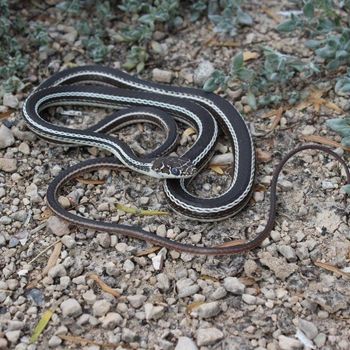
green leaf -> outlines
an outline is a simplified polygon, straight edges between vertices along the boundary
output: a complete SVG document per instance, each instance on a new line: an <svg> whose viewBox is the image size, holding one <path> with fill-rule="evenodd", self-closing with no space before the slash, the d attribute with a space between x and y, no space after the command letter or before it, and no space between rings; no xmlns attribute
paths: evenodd
<svg viewBox="0 0 350 350"><path fill-rule="evenodd" d="M254 76L254 71L250 69L247 69L243 68L237 72L237 75L239 79L245 82L249 82L253 80Z"/></svg>
<svg viewBox="0 0 350 350"><path fill-rule="evenodd" d="M203 89L208 92L212 92L216 90L217 89L219 85L216 81L215 78L211 77L204 83Z"/></svg>
<svg viewBox="0 0 350 350"><path fill-rule="evenodd" d="M276 30L282 32L290 32L295 30L296 28L296 21L293 19L291 19L284 22L277 26Z"/></svg>
<svg viewBox="0 0 350 350"><path fill-rule="evenodd" d="M255 95L250 91L247 94L247 101L249 106L254 110L258 109L257 108L257 104Z"/></svg>
<svg viewBox="0 0 350 350"><path fill-rule="evenodd" d="M232 66L233 72L237 72L243 68L244 62L243 52L241 51L235 55L233 59Z"/></svg>
<svg viewBox="0 0 350 350"><path fill-rule="evenodd" d="M305 42L305 46L312 49L318 48L322 43L320 40L314 40L310 39L312 40L308 40Z"/></svg>
<svg viewBox="0 0 350 350"><path fill-rule="evenodd" d="M350 184L347 184L341 187L341 192L345 193L346 194L350 195Z"/></svg>
<svg viewBox="0 0 350 350"><path fill-rule="evenodd" d="M253 24L253 20L251 16L248 13L244 12L239 8L237 11L237 15L238 23L249 26Z"/></svg>
<svg viewBox="0 0 350 350"><path fill-rule="evenodd" d="M306 17L310 19L314 17L314 6L312 2L313 1L310 1L306 3L303 8L303 12L305 16Z"/></svg>
<svg viewBox="0 0 350 350"><path fill-rule="evenodd" d="M320 48L315 51L316 55L324 59L333 58L335 54L335 51L332 49L328 47L330 46L326 46L321 48Z"/></svg>
<svg viewBox="0 0 350 350"><path fill-rule="evenodd" d="M341 144L345 147L350 147L350 136L343 138L341 142Z"/></svg>

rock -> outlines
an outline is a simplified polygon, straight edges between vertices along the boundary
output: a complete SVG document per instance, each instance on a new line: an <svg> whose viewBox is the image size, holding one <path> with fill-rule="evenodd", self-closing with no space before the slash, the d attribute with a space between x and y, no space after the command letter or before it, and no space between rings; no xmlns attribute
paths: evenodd
<svg viewBox="0 0 350 350"><path fill-rule="evenodd" d="M228 277L224 279L224 287L227 291L237 295L242 295L245 289L245 285L239 281L239 279L235 277Z"/></svg>
<svg viewBox="0 0 350 350"><path fill-rule="evenodd" d="M7 340L14 344L17 343L18 340L20 336L21 332L20 330L16 330L12 331L9 331L5 332L5 337L6 335Z"/></svg>
<svg viewBox="0 0 350 350"><path fill-rule="evenodd" d="M193 284L194 282L189 278L185 278L180 280L176 283L178 293L178 297L181 298L187 297L192 295L198 292L200 288L197 284Z"/></svg>
<svg viewBox="0 0 350 350"><path fill-rule="evenodd" d="M166 235L167 230L165 225L163 224L162 224L158 226L156 230L156 234L162 237L165 237Z"/></svg>
<svg viewBox="0 0 350 350"><path fill-rule="evenodd" d="M18 146L18 150L25 155L29 155L30 153L30 149L29 145L25 142L23 142Z"/></svg>
<svg viewBox="0 0 350 350"><path fill-rule="evenodd" d="M243 294L242 297L242 299L246 304L251 305L255 305L257 301L257 298L255 296L248 294Z"/></svg>
<svg viewBox="0 0 350 350"><path fill-rule="evenodd" d="M283 335L281 335L278 337L279 341L279 346L281 350L292 350L303 349L303 347L302 343L298 340L294 338L287 337Z"/></svg>
<svg viewBox="0 0 350 350"><path fill-rule="evenodd" d="M156 68L154 70L153 68L152 74L153 80L158 82L165 83L171 83L173 77L173 73L170 71L163 70Z"/></svg>
<svg viewBox="0 0 350 350"><path fill-rule="evenodd" d="M279 245L277 249L278 249L279 253L284 256L287 260L287 261L292 262L296 261L296 255L295 251L291 246L287 245Z"/></svg>
<svg viewBox="0 0 350 350"><path fill-rule="evenodd" d="M117 313L113 312L110 312L106 314L102 321L102 327L106 329L113 329L117 326L120 326L123 322L123 320L122 316Z"/></svg>
<svg viewBox="0 0 350 350"><path fill-rule="evenodd" d="M49 339L48 343L49 347L55 347L59 346L62 342L61 338L55 335L54 335Z"/></svg>
<svg viewBox="0 0 350 350"><path fill-rule="evenodd" d="M139 338L137 334L131 330L127 328L123 328L122 333L122 340L128 343L136 341Z"/></svg>
<svg viewBox="0 0 350 350"><path fill-rule="evenodd" d="M3 149L8 147L14 144L15 143L15 139L10 129L9 129L4 125L2 124L0 127L0 149Z"/></svg>
<svg viewBox="0 0 350 350"><path fill-rule="evenodd" d="M12 320L8 322L7 327L7 331L21 330L24 326L24 322L16 320Z"/></svg>
<svg viewBox="0 0 350 350"><path fill-rule="evenodd" d="M198 350L197 346L196 345L192 339L187 337L180 337L178 340L177 344L175 348L175 350Z"/></svg>
<svg viewBox="0 0 350 350"><path fill-rule="evenodd" d="M318 330L315 324L309 321L301 319L300 318L298 324L301 331L311 340L312 340L317 336L318 332Z"/></svg>
<svg viewBox="0 0 350 350"><path fill-rule="evenodd" d="M165 308L162 306L154 306L153 304L147 303L144 305L146 320L151 320L151 319L155 320L160 318L163 315L164 311Z"/></svg>
<svg viewBox="0 0 350 350"><path fill-rule="evenodd" d="M273 271L277 278L284 280L298 269L297 265L292 263L288 264L283 259L274 257L268 252L262 252L258 254L260 258L261 263L266 266L271 270Z"/></svg>
<svg viewBox="0 0 350 350"><path fill-rule="evenodd" d="M26 192L26 196L30 197L31 202L36 203L40 203L42 199L38 193L38 188L36 184L34 183L33 183L28 186L27 185Z"/></svg>
<svg viewBox="0 0 350 350"><path fill-rule="evenodd" d="M221 312L221 310L219 302L215 301L214 302L204 303L194 310L194 313L197 313L200 318L209 318L213 317L217 315Z"/></svg>
<svg viewBox="0 0 350 350"><path fill-rule="evenodd" d="M109 233L101 233L97 234L96 238L100 246L102 246L104 248L109 248L111 244L111 238Z"/></svg>
<svg viewBox="0 0 350 350"><path fill-rule="evenodd" d="M347 308L348 298L344 295L340 293L337 291L333 291L331 292L323 292L313 293L308 296L308 299L313 302L317 304L330 313L333 313L339 311L337 310L345 309Z"/></svg>
<svg viewBox="0 0 350 350"><path fill-rule="evenodd" d="M70 232L69 225L67 222L61 219L56 216L51 216L47 221L47 228L49 233L60 237L65 235L69 235Z"/></svg>
<svg viewBox="0 0 350 350"><path fill-rule="evenodd" d="M54 266L48 271L48 275L53 278L58 277L66 276L67 274L65 267L61 264L58 264Z"/></svg>
<svg viewBox="0 0 350 350"><path fill-rule="evenodd" d="M103 316L109 311L111 307L111 303L106 300L97 300L93 305L93 315L97 317Z"/></svg>
<svg viewBox="0 0 350 350"><path fill-rule="evenodd" d="M169 290L170 286L170 282L168 276L166 274L162 273L161 273L157 275L157 285L159 289L165 292L165 291Z"/></svg>
<svg viewBox="0 0 350 350"><path fill-rule="evenodd" d="M94 294L93 290L89 290L83 294L83 298L87 303L87 304L91 305L95 303L96 299L96 295Z"/></svg>
<svg viewBox="0 0 350 350"><path fill-rule="evenodd" d="M202 87L204 83L208 80L214 71L215 70L214 67L211 62L207 61L202 61L195 70L193 79L195 84Z"/></svg>
<svg viewBox="0 0 350 350"><path fill-rule="evenodd" d="M5 172L12 173L16 171L17 169L17 161L16 159L8 158L0 158L0 170L4 171Z"/></svg>
<svg viewBox="0 0 350 350"><path fill-rule="evenodd" d="M219 287L211 294L211 298L215 300L218 300L224 298L227 294L227 292L225 288L221 286Z"/></svg>
<svg viewBox="0 0 350 350"><path fill-rule="evenodd" d="M69 249L73 248L76 244L76 242L73 237L72 237L69 235L65 235L61 238L61 242Z"/></svg>
<svg viewBox="0 0 350 350"><path fill-rule="evenodd" d="M125 261L123 265L123 268L126 273L130 273L134 271L135 267L135 264L129 259L125 260Z"/></svg>
<svg viewBox="0 0 350 350"><path fill-rule="evenodd" d="M6 339L4 338L0 338L0 350L4 350L8 349L8 343Z"/></svg>
<svg viewBox="0 0 350 350"><path fill-rule="evenodd" d="M62 313L64 317L74 317L79 315L82 313L82 309L80 304L79 303L76 299L71 298L62 302L60 306Z"/></svg>
<svg viewBox="0 0 350 350"><path fill-rule="evenodd" d="M311 135L315 133L316 129L314 126L310 125L306 125L302 131L301 130L302 135L306 136Z"/></svg>
<svg viewBox="0 0 350 350"><path fill-rule="evenodd" d="M313 340L317 347L320 348L324 346L326 341L326 335L324 333L320 333L313 339L315 340ZM1 350L1 346L0 348Z"/></svg>
<svg viewBox="0 0 350 350"><path fill-rule="evenodd" d="M10 93L5 93L3 96L3 105L11 108L16 109L18 106L19 102L16 96L15 96Z"/></svg>
<svg viewBox="0 0 350 350"><path fill-rule="evenodd" d="M147 298L146 296L142 295L131 295L133 296L128 296L127 299L133 308L137 308L136 309L142 306L146 300Z"/></svg>
<svg viewBox="0 0 350 350"><path fill-rule="evenodd" d="M203 346L215 344L219 340L223 339L224 335L219 329L215 328L202 328L197 331L197 342L198 346Z"/></svg>

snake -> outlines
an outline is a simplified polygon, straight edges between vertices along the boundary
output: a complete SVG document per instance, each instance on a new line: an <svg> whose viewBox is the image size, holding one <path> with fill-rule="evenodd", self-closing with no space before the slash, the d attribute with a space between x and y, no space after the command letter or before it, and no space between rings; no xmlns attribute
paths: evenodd
<svg viewBox="0 0 350 350"><path fill-rule="evenodd" d="M60 71L41 83L37 89L29 95L23 106L22 113L28 127L41 137L49 141L70 145L94 146L109 151L114 156L86 160L62 171L48 186L47 195L48 207L59 217L73 224L101 231L124 235L143 240L156 245L192 254L207 255L227 255L247 252L259 246L268 236L274 225L277 208L277 186L279 174L287 161L296 154L307 149L316 149L333 156L344 168L346 176L346 183L350 183L350 173L344 159L326 146L311 144L299 146L290 152L282 159L273 172L270 190L270 205L267 222L264 229L258 233L254 239L229 246L200 246L180 242L148 232L139 227L94 220L77 215L61 206L58 199L61 188L70 180L84 173L104 168L115 170L127 167L140 173L164 180L164 191L169 203L174 211L190 219L212 222L229 218L245 208L252 196L256 170L255 149L249 128L242 116L232 104L216 94L193 88L172 86L143 80L114 68L95 65L91 66L76 67ZM220 131L224 133L232 150L234 158L230 184L224 192L212 198L201 198L189 192L188 186L199 171L205 167L214 151ZM118 110L89 129L79 130L53 124L48 119L46 111L50 106L77 105L111 108ZM143 156L137 156L128 145L110 135L109 132L139 121L149 122L157 125L166 131L167 136L165 142L158 148ZM172 156L168 154L175 146L174 128L171 118L190 126L196 130L196 139L192 146L181 156Z"/></svg>

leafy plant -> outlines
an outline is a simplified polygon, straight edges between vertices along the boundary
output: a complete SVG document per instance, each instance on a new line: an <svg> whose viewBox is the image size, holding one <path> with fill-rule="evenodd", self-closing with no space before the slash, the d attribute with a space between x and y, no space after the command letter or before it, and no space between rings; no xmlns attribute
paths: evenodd
<svg viewBox="0 0 350 350"><path fill-rule="evenodd" d="M123 68L129 71L135 68L138 73L142 71L148 58L148 55L145 48L137 46L133 46L128 54L126 62L122 65Z"/></svg>
<svg viewBox="0 0 350 350"><path fill-rule="evenodd" d="M338 118L327 120L326 124L333 130L343 137L342 142L341 140L342 145L346 147L350 147L350 117L345 117L347 118Z"/></svg>

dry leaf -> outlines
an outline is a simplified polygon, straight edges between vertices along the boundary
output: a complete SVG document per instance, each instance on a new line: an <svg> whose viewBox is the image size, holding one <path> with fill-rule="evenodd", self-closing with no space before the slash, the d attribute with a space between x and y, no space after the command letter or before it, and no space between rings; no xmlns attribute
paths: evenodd
<svg viewBox="0 0 350 350"><path fill-rule="evenodd" d="M212 281L213 282L219 282L219 279L215 277L207 275L200 275L199 279Z"/></svg>
<svg viewBox="0 0 350 350"><path fill-rule="evenodd" d="M139 257L148 255L156 252L160 250L161 248L162 247L154 246L149 248L148 248L140 251L136 253L136 256Z"/></svg>
<svg viewBox="0 0 350 350"><path fill-rule="evenodd" d="M200 306L206 302L202 301L197 301L192 303L191 303L187 305L186 309L187 313L190 313Z"/></svg>
<svg viewBox="0 0 350 350"><path fill-rule="evenodd" d="M239 279L241 283L242 283L246 286L251 286L255 284L256 282L254 278L250 277L240 277Z"/></svg>
<svg viewBox="0 0 350 350"><path fill-rule="evenodd" d="M117 203L116 208L123 211L126 213L128 213L141 216L146 216L165 215L169 215L169 213L164 211L152 210L146 210L135 208L129 207L119 203Z"/></svg>
<svg viewBox="0 0 350 350"><path fill-rule="evenodd" d="M44 275L46 275L50 269L56 265L61 252L62 246L62 242L60 241L55 244L55 245L52 253L48 260L47 264L42 273Z"/></svg>
<svg viewBox="0 0 350 350"><path fill-rule="evenodd" d="M241 45L241 43L231 40L219 41L215 39L213 39L209 41L208 44L209 47L240 47Z"/></svg>
<svg viewBox="0 0 350 350"><path fill-rule="evenodd" d="M117 298L120 297L120 293L115 290L107 285L106 283L101 280L97 274L91 273L86 275L87 278L90 279L94 280L100 287L102 290L112 295Z"/></svg>
<svg viewBox="0 0 350 350"><path fill-rule="evenodd" d="M268 7L264 7L262 8L263 12L264 12L277 23L279 24L281 21L281 16L275 11L277 10L273 10Z"/></svg>
<svg viewBox="0 0 350 350"><path fill-rule="evenodd" d="M230 247L237 246L243 244L247 243L246 242L246 240L231 240L215 246L216 247Z"/></svg>
<svg viewBox="0 0 350 350"><path fill-rule="evenodd" d="M194 128L190 127L186 129L185 129L182 135L182 137L188 137L194 134L196 134L196 130Z"/></svg>
<svg viewBox="0 0 350 350"><path fill-rule="evenodd" d="M46 310L43 314L41 318L35 328L30 339L30 340L31 343L35 343L38 339L41 334L46 327L51 318L53 314L53 311L51 310Z"/></svg>
<svg viewBox="0 0 350 350"><path fill-rule="evenodd" d="M50 208L47 208L42 212L41 217L42 219L46 220L52 216L53 214L53 213Z"/></svg>
<svg viewBox="0 0 350 350"><path fill-rule="evenodd" d="M224 173L224 172L221 166L217 165L209 165L209 168L216 173L220 175L223 175Z"/></svg>
<svg viewBox="0 0 350 350"><path fill-rule="evenodd" d="M325 137L324 137L317 135L303 135L302 137L305 141L318 143L329 146L337 148L341 148L344 150L349 152L350 150L350 148L344 146L340 143L333 140L328 139Z"/></svg>
<svg viewBox="0 0 350 350"><path fill-rule="evenodd" d="M272 158L272 156L270 152L264 151L259 148L257 148L256 151L256 156L258 161L263 162L269 162Z"/></svg>
<svg viewBox="0 0 350 350"><path fill-rule="evenodd" d="M105 183L106 181L107 180L93 179L87 179L79 177L78 176L77 181L83 184L92 185L101 185Z"/></svg>
<svg viewBox="0 0 350 350"><path fill-rule="evenodd" d="M243 53L243 60L246 61L252 60L258 58L259 56L260 55L256 52L246 51L244 52Z"/></svg>
<svg viewBox="0 0 350 350"><path fill-rule="evenodd" d="M275 117L272 122L270 129L270 131L272 131L277 127L280 122L281 119L284 112L284 108L282 107L281 107L276 110L275 111Z"/></svg>
<svg viewBox="0 0 350 350"><path fill-rule="evenodd" d="M266 192L267 190L265 186L261 184L256 184L254 187L254 192Z"/></svg>
<svg viewBox="0 0 350 350"><path fill-rule="evenodd" d="M319 261L315 261L314 264L315 265L329 271L336 273L336 274L340 275L345 278L348 279L350 278L350 273L345 272L341 270L335 266L331 264L327 263L324 263Z"/></svg>
<svg viewBox="0 0 350 350"><path fill-rule="evenodd" d="M99 346L103 348L111 348L115 349L120 345L118 344L117 344L97 342L93 340L77 336L67 335L58 335L61 339L72 343L82 345L80 346L89 345L95 345ZM125 347L124 344L123 347Z"/></svg>
<svg viewBox="0 0 350 350"><path fill-rule="evenodd" d="M0 114L0 120L8 118L12 113L12 112L10 109L9 111L1 113Z"/></svg>

